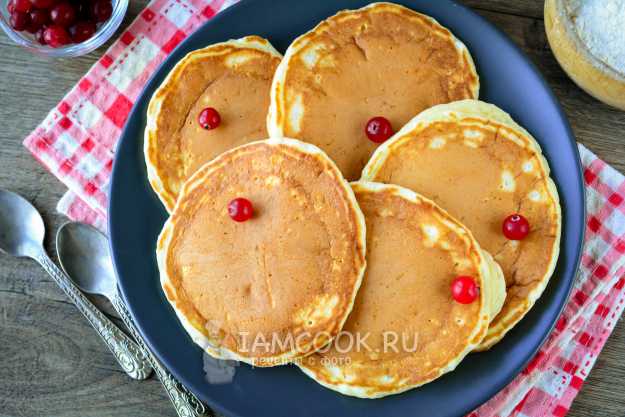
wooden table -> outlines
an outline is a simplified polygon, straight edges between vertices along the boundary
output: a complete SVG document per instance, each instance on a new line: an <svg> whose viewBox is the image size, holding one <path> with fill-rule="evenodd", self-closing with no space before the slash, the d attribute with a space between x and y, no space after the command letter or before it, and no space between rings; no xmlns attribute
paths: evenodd
<svg viewBox="0 0 625 417"><path fill-rule="evenodd" d="M0 255L0 393L0 416L175 416L167 398L157 381L134 382L125 376L95 333L51 280L34 262ZM53 61L34 56L12 44L5 34L0 34L0 119L4 127L0 130L0 187L21 193L42 212L49 232L45 242L49 252L54 255L53 237L64 218L55 212L55 205L65 190L64 186L42 168L22 146L22 140L90 67L105 49L77 59ZM543 2L538 0L466 0L467 4L507 33L527 54L538 67L563 105L578 140L620 171L625 173L625 114L596 101L573 84L557 64L546 41L542 16ZM570 416L612 417L625 415L625 323L620 321L570 412ZM145 0L133 1L123 27L129 24L145 4Z"/></svg>

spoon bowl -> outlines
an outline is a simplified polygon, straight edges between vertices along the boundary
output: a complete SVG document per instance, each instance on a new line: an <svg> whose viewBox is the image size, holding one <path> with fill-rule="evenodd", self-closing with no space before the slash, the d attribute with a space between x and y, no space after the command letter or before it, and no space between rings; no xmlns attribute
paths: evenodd
<svg viewBox="0 0 625 417"><path fill-rule="evenodd" d="M117 295L115 274L109 251L107 238L99 231L93 227L83 223L70 222L63 224L57 233L56 243L60 262L63 268L81 290L88 293L101 295L111 300Z"/></svg>
<svg viewBox="0 0 625 417"><path fill-rule="evenodd" d="M64 274L48 256L43 246L43 241L45 234L45 226L41 216L35 207L22 197L15 193L0 189L0 249L4 252L17 257L28 257L37 261L64 292L97 332L127 374L134 379L146 379L150 374L152 369L138 350L137 346L84 296L74 283Z"/></svg>
<svg viewBox="0 0 625 417"><path fill-rule="evenodd" d="M94 227L83 223L70 222L63 225L57 233L57 249L62 267L81 290L85 292L104 296L109 300L136 341L140 352L156 373L166 390L179 416L190 417L199 417L205 415L206 410L203 404L171 375L150 352L134 324L131 317L119 295L117 287L117 280L110 255L107 237Z"/></svg>
<svg viewBox="0 0 625 417"><path fill-rule="evenodd" d="M33 258L39 254L41 250L45 233L45 228L43 220L37 209L25 199L19 195L9 191L4 190L0 190L0 250L1 250L13 256Z"/></svg>

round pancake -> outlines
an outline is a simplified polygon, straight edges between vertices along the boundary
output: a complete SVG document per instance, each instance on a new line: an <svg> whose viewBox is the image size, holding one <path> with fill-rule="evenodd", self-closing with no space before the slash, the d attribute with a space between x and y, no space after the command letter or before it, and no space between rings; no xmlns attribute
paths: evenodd
<svg viewBox="0 0 625 417"><path fill-rule="evenodd" d="M374 398L399 393L426 383L455 368L462 359L479 344L486 333L491 318L499 311L505 297L505 285L501 269L479 245L467 229L430 200L399 186L367 182L351 183L365 217L367 229L367 269L353 309L341 333L330 346L297 362L304 372L326 387L348 395L366 398ZM471 275L480 288L480 296L471 304L461 304L452 299L451 284L458 275ZM358 337L366 344L357 345Z"/></svg>
<svg viewBox="0 0 625 417"><path fill-rule="evenodd" d="M479 82L471 56L465 46L448 30L429 17L398 5L389 3L374 3L361 9L340 12L322 22L311 31L297 38L289 47L276 72L271 89L271 104L268 117L268 130L271 137L295 137L319 146L334 160L348 180L358 179L361 171L372 153L378 145L370 141L365 134L366 123L371 117L384 116L397 129L419 112L434 105L462 99L478 97Z"/></svg>
<svg viewBox="0 0 625 417"><path fill-rule="evenodd" d="M185 328L195 342L216 358L238 360L258 366L275 366L312 352L326 344L339 332L351 309L365 269L365 222L352 191L332 161L315 146L291 139L272 139L243 145L225 153L206 164L184 184L178 201L159 238L157 252L163 290ZM254 217L240 224L229 217L227 209L229 201L241 197L249 199L254 206Z"/></svg>
<svg viewBox="0 0 625 417"><path fill-rule="evenodd" d="M493 105L473 100L466 100L434 107L421 113L378 149L363 171L363 179L398 184L414 190L434 200L467 226L484 248L490 252L503 269L507 286L507 299L501 312L494 320L480 348L487 349L500 340L529 310L542 293L552 275L559 253L561 214L557 190L549 175L550 170L538 144L528 132L513 121L509 115ZM509 214L521 213L530 222L530 234L521 241L508 240L502 233L502 222Z"/></svg>
<svg viewBox="0 0 625 417"><path fill-rule="evenodd" d="M281 56L265 39L255 36L249 36L244 38L220 43L189 53L174 68L154 94L149 104L145 134L144 149L149 181L168 211L172 210L182 184L189 176L205 163L225 151L242 144L267 137L266 119L271 81ZM202 129L197 120L199 114L205 107L214 107L221 115L221 124L213 130Z"/></svg>

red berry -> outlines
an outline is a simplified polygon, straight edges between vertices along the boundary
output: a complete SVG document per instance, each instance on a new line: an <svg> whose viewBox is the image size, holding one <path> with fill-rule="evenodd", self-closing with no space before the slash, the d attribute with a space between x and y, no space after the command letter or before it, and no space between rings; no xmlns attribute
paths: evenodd
<svg viewBox="0 0 625 417"><path fill-rule="evenodd" d="M71 38L67 31L64 27L57 25L51 25L45 29L43 37L46 44L54 48L57 48L71 43Z"/></svg>
<svg viewBox="0 0 625 417"><path fill-rule="evenodd" d="M53 5L57 3L58 0L30 0L30 1L34 8L41 9L50 9Z"/></svg>
<svg viewBox="0 0 625 417"><path fill-rule="evenodd" d="M458 276L452 281L451 288L453 299L462 304L469 304L473 302L479 295L479 289L474 279L470 276Z"/></svg>
<svg viewBox="0 0 625 417"><path fill-rule="evenodd" d="M107 20L111 17L113 9L112 4L110 0L97 0L92 7L92 15L96 22L99 23L103 22Z"/></svg>
<svg viewBox="0 0 625 417"><path fill-rule="evenodd" d="M70 3L64 2L56 5L51 9L50 13L50 17L53 24L58 25L63 27L67 27L71 26L74 22L76 18L76 12L74 8Z"/></svg>
<svg viewBox="0 0 625 417"><path fill-rule="evenodd" d="M217 110L211 107L207 107L201 111L198 117L198 122L203 129L209 130L217 128L220 124L221 120L220 116Z"/></svg>
<svg viewBox="0 0 625 417"><path fill-rule="evenodd" d="M14 11L10 16L10 23L11 27L17 31L22 31L27 29L30 23L30 18L28 14L17 11Z"/></svg>
<svg viewBox="0 0 625 417"><path fill-rule="evenodd" d="M529 223L526 218L519 214L515 213L505 218L502 225L502 231L505 237L510 240L521 240L525 238L529 233L530 227Z"/></svg>
<svg viewBox="0 0 625 417"><path fill-rule="evenodd" d="M46 43L44 36L45 29L42 27L34 34L35 38L41 45L45 45Z"/></svg>
<svg viewBox="0 0 625 417"><path fill-rule="evenodd" d="M35 9L30 12L30 19L29 32L34 33L44 26L49 22L49 15L46 11L39 9Z"/></svg>
<svg viewBox="0 0 625 417"><path fill-rule="evenodd" d="M368 138L372 141L376 143L382 143L392 136L394 132L390 123L387 118L381 117L374 117L368 121L366 125L365 132Z"/></svg>
<svg viewBox="0 0 625 417"><path fill-rule="evenodd" d="M243 222L249 220L253 215L253 208L252 203L248 200L244 198L237 198L228 203L228 213L230 217L234 220L238 222Z"/></svg>
<svg viewBox="0 0 625 417"><path fill-rule="evenodd" d="M28 0L13 0L13 6L14 11L22 12L23 13L28 13L32 8L32 3Z"/></svg>
<svg viewBox="0 0 625 417"><path fill-rule="evenodd" d="M96 30L96 23L89 21L80 21L70 28L70 34L74 43L80 43L89 39L95 34Z"/></svg>

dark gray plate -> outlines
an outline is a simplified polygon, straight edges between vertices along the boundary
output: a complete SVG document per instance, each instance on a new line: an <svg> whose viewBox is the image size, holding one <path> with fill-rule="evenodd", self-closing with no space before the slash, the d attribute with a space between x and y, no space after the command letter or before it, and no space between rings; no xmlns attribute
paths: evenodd
<svg viewBox="0 0 625 417"><path fill-rule="evenodd" d="M481 99L499 105L538 139L549 161L562 201L563 225L561 253L555 273L545 293L533 309L507 337L489 352L471 355L453 372L423 387L401 394L377 400L364 400L343 396L322 387L291 366L266 369L254 369L245 365L238 367L233 383L225 385L211 385L205 380L201 350L188 337L162 294L154 252L157 236L166 218L166 212L148 184L142 150L146 108L151 95L179 59L189 51L217 42L252 34L264 36L283 52L293 39L340 9L361 7L369 2L360 0L323 1L251 0L242 2L219 14L181 44L155 74L136 103L120 141L114 166L109 211L109 226L113 256L122 292L137 323L151 348L176 377L213 408L227 415L246 416L309 416L314 417L413 416L461 416L484 402L508 383L526 364L544 340L558 317L571 287L580 256L584 227L584 193L579 157L572 133L559 105L545 82L532 64L502 33L468 9L450 1L407 0L400 3L431 16L450 29L467 45L476 62L482 85Z"/></svg>

